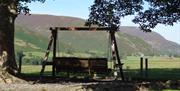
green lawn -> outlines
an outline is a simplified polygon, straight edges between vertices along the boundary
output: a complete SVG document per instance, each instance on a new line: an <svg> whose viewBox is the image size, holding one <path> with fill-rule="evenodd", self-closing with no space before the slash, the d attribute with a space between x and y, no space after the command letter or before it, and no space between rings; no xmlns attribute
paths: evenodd
<svg viewBox="0 0 180 91"><path fill-rule="evenodd" d="M29 75L38 76L40 73L42 66L40 65L25 65L23 66L22 67L22 73L25 74ZM52 71L52 66L46 66L45 70L45 74L46 74L50 75Z"/></svg>
<svg viewBox="0 0 180 91"><path fill-rule="evenodd" d="M148 74L148 78L151 79L176 79L180 80L180 58L176 58L162 57L148 57L149 61L148 67L149 65ZM123 66L124 72L126 77L134 78L138 78L140 77L140 73L139 67L140 69L140 64L139 57L128 57L125 59L121 61L125 64ZM27 74L38 75L41 69L41 66L39 65L23 65L22 68L22 73ZM45 74L51 74L52 68L52 66L46 66ZM109 64L109 68L111 68L112 63L107 63Z"/></svg>
<svg viewBox="0 0 180 91"><path fill-rule="evenodd" d="M180 58L176 58L162 57L147 57L148 59L148 78L151 79L173 79L177 80L176 79L180 80ZM123 69L125 69L125 74L126 76L134 78L134 77L137 78L141 77L140 74L140 58L138 57L127 57L124 61L123 59L124 66L123 64Z"/></svg>
<svg viewBox="0 0 180 91"><path fill-rule="evenodd" d="M180 70L180 58L176 58L162 57L147 57L148 59L148 68L179 68ZM128 68L131 69L139 69L140 67L140 57L130 57L132 56L128 57L125 59L121 61L124 63L124 69Z"/></svg>

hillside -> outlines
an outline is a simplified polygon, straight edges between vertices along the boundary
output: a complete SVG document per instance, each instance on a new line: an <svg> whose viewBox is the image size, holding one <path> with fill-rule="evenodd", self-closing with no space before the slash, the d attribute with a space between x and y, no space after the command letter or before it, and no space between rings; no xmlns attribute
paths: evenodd
<svg viewBox="0 0 180 91"><path fill-rule="evenodd" d="M43 45L47 45L47 38L37 35L36 34L36 33L30 31L26 31L25 29L20 26L16 26L15 31L16 29L15 34L15 46L17 51L21 51L19 50L24 51L44 51L42 50L46 48L47 47Z"/></svg>
<svg viewBox="0 0 180 91"><path fill-rule="evenodd" d="M47 29L51 26L83 26L84 22L84 20L79 18L60 16L44 15L35 15L27 16L19 15L16 21L16 40L17 38L16 45L16 49L19 50L20 44L19 46L17 42L22 42L29 43L29 48L24 48L27 49L33 49L30 51L37 50L45 50L47 46L48 41L48 37L50 33ZM170 54L174 54L179 55L180 53L179 48L180 50L180 45L177 44L167 40L158 34L154 32L148 34L141 31L138 28L134 27L121 27L121 32L118 32L116 35L121 55L134 55L144 53L142 54L150 55L155 54L159 54L159 52L169 55ZM60 36L60 46L62 47L58 48L62 51L71 52L69 51L81 52L94 53L98 53L103 55L107 55L108 50L107 49L108 47L107 42L108 44L107 33L105 32L98 32L94 33L90 32L63 32L59 34ZM26 37L21 37L24 36ZM31 50L26 50L29 51Z"/></svg>
<svg viewBox="0 0 180 91"><path fill-rule="evenodd" d="M127 27L121 27L121 32L134 36L138 37L138 38L142 39L150 45L151 45L154 50L157 50L161 52L161 54L166 55L172 54L173 55L180 55L180 45L171 41L167 40L162 36L159 34L155 32L147 33L143 32L139 29L134 27L129 27L125 26Z"/></svg>

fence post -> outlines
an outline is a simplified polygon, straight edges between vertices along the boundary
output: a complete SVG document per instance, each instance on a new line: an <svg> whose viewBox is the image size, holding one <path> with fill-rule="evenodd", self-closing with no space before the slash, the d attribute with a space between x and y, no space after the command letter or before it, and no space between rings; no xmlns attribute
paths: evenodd
<svg viewBox="0 0 180 91"><path fill-rule="evenodd" d="M140 60L140 76L143 77L143 57L141 57Z"/></svg>
<svg viewBox="0 0 180 91"><path fill-rule="evenodd" d="M148 75L148 58L145 58L145 76L147 79Z"/></svg>
<svg viewBox="0 0 180 91"><path fill-rule="evenodd" d="M19 58L18 62L19 60L19 66L18 73L21 74L21 70L22 62L22 58L25 56L22 51L18 52L17 54Z"/></svg>

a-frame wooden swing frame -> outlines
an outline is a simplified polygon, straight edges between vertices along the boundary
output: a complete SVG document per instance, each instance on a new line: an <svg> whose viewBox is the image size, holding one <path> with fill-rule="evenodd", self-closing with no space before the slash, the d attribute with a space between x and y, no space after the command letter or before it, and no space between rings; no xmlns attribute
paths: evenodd
<svg viewBox="0 0 180 91"><path fill-rule="evenodd" d="M57 56L56 57L56 53L57 49L56 48L58 35L58 31L108 31L110 39L111 51L112 59L114 63L114 68L119 70L119 72L118 76L121 76L122 80L124 80L124 78L122 66L123 64L122 65L121 60L120 58L117 44L115 34L117 30L117 28L107 27L50 27L49 31L50 29L52 36L51 34L51 38L48 45L47 51L45 55L44 59L42 63L42 68L40 74L40 76L42 76L44 72L46 64L47 65L52 65L52 76L56 76L55 75L56 70L55 72L56 63L55 60ZM53 48L53 53L52 62L48 62L48 57L51 50L51 47L53 47L52 50Z"/></svg>

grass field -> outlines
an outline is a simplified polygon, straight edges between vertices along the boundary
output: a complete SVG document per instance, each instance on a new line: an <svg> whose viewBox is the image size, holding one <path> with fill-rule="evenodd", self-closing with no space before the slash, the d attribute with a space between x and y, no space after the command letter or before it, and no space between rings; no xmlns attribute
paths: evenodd
<svg viewBox="0 0 180 91"><path fill-rule="evenodd" d="M180 80L180 58L176 58L162 57L148 57L149 61L148 66L149 67L148 72L148 79L167 79L167 80L171 79ZM139 78L140 76L140 64L139 57L127 57L127 58L122 60L123 64L124 63L123 67L124 71L126 77L133 78ZM39 75L39 73L41 69L41 65L23 65L22 68L22 72L23 74L34 75ZM52 70L52 66L46 66L45 74L49 74L50 75ZM110 64L109 65L110 67Z"/></svg>
<svg viewBox="0 0 180 91"><path fill-rule="evenodd" d="M163 57L145 57L149 59L148 60L149 64L148 63L149 67L147 68L179 68L180 70L180 58ZM129 69L139 69L140 65L140 57L135 57L129 56L131 57L127 57L127 58L122 60L122 61L124 64L125 69L124 67L125 70L128 66Z"/></svg>
<svg viewBox="0 0 180 91"><path fill-rule="evenodd" d="M169 79L176 80L176 79L180 80L180 58L161 57L147 57L148 59L148 77L146 78L153 79ZM125 75L128 77L133 78L137 78L141 77L140 74L140 58L138 57L127 57L127 59L123 60L124 66L123 68L125 69ZM143 66L145 69L145 62ZM142 71L145 72L145 70ZM143 76L145 74L144 72Z"/></svg>

